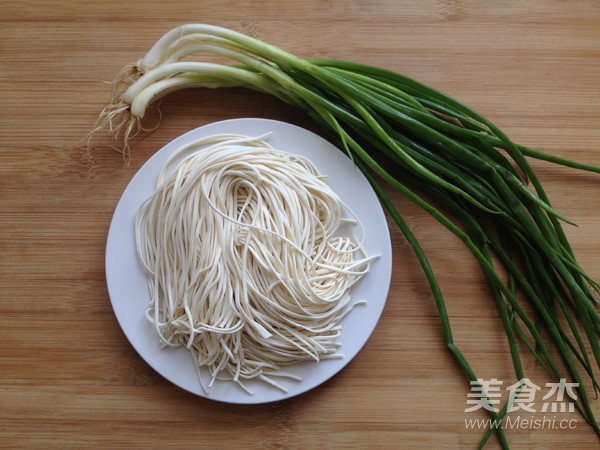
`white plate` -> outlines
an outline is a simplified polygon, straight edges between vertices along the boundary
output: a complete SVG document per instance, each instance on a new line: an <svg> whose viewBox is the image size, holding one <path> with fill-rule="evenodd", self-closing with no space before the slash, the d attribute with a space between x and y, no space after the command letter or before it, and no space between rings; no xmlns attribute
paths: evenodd
<svg viewBox="0 0 600 450"><path fill-rule="evenodd" d="M113 308L120 325L129 341L142 358L161 375L176 385L197 395L219 401L243 404L277 401L303 393L325 382L348 364L364 345L377 324L387 298L391 277L391 244L386 218L379 201L365 177L337 147L311 132L290 124L271 120L249 118L229 120L210 124L187 133L172 141L150 158L136 174L124 192L115 210L107 238L106 259L106 275L109 294ZM180 147L204 137L216 134L236 134L257 136L272 131L267 141L277 149L308 157L326 177L327 182L348 206L355 212L365 229L365 249L369 255L380 255L372 264L370 272L352 288L351 297L354 301L365 300L368 304L354 308L342 321L341 345L339 352L343 355L343 359L301 363L285 369L303 378L302 382L281 379L281 383L288 389L287 393L257 381L246 384L255 394L249 395L233 382L215 382L208 394L202 390L190 354L184 349L161 349L154 327L143 317L149 301L146 277L137 259L134 237L134 219L139 206L154 190L158 174L169 156Z"/></svg>

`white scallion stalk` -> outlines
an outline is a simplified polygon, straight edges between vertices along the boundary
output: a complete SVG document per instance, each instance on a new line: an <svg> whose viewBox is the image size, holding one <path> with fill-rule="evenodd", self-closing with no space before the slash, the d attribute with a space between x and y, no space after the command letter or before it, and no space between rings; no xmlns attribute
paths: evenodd
<svg viewBox="0 0 600 450"><path fill-rule="evenodd" d="M131 115L141 120L144 116L150 104L162 97L178 90L199 87L209 88L232 87L247 87L249 84L239 79L214 76L197 73L191 74L181 74L175 77L159 80L144 88L134 97L130 107Z"/></svg>
<svg viewBox="0 0 600 450"><path fill-rule="evenodd" d="M303 60L290 53L284 51L276 47L238 32L225 28L207 24L187 24L176 28L168 32L160 39L159 39L139 63L140 69L144 72L152 69L160 64L163 59L165 52L178 40L189 35L196 35L200 36L205 35L214 37L229 41L231 45L239 48L262 56L266 59L281 64L289 63L302 64Z"/></svg>
<svg viewBox="0 0 600 450"><path fill-rule="evenodd" d="M126 90L122 97L122 101L128 104L132 104L136 97L149 86L158 81L174 77L175 75L189 73L199 73L215 75L219 74L226 75L229 71L227 67L217 64L201 62L172 62L174 63L160 66L146 73L138 80Z"/></svg>

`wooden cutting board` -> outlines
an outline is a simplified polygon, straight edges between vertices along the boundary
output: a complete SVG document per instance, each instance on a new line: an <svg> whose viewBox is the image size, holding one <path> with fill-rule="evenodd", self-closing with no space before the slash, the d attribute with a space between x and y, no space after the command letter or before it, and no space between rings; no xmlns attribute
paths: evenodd
<svg viewBox="0 0 600 450"><path fill-rule="evenodd" d="M166 381L139 357L125 337L113 313L105 281L104 254L108 229L119 198L134 174L149 157L174 138L203 124L239 117L262 117L285 121L318 131L303 114L273 99L238 89L177 92L163 101L160 128L134 141L129 167L105 139L87 152L80 145L109 96L106 84L124 65L139 59L158 37L173 27L188 22L204 22L229 27L277 45L300 56L353 60L401 72L457 97L495 122L515 141L560 156L600 166L600 4L595 1L358 1L291 0L284 2L187 1L157 2L87 1L48 1L5 1L0 4L0 402L0 448L138 447L369 448L476 448L484 433L472 420L488 418L482 410L468 412L471 388L445 345L433 299L410 247L390 220L394 263L390 294L380 322L363 350L343 371L324 384L299 397L275 403L246 406L219 403L192 395ZM502 328L480 270L462 244L410 201L388 190L429 256L448 304L455 340L481 379L497 379L503 393L516 382ZM597 208L600 176L533 161L555 207L579 225L566 230L580 263L594 279L600 279L600 212ZM529 357L524 364L532 383L539 387L533 412L523 411L507 434L513 448L595 448L600 441L576 412L541 412L548 379ZM147 119L150 127L159 118L155 112ZM497 437L490 438L489 448L498 447ZM600 417L599 400L593 410Z"/></svg>

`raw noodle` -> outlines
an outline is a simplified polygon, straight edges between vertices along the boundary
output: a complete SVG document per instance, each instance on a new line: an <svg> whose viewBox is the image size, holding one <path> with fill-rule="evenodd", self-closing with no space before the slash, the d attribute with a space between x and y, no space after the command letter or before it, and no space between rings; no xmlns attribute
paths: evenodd
<svg viewBox="0 0 600 450"><path fill-rule="evenodd" d="M368 270L373 257L368 257L357 237L346 237L339 230L347 222L361 225L355 217L351 220L342 217L345 211L350 212L308 159L273 149L263 138L232 135L215 135L203 139L181 149L169 159L160 174L155 192L142 204L136 216L135 229L138 256L147 274L151 301L146 316L153 324L164 346L185 346L193 356L202 387L207 392L215 380L233 380L250 393L243 381L256 378L285 390L273 377L299 378L282 370L285 366L301 361L338 357L340 321L357 303L350 303L350 289ZM202 368L208 369L210 380L208 386L203 379Z"/></svg>

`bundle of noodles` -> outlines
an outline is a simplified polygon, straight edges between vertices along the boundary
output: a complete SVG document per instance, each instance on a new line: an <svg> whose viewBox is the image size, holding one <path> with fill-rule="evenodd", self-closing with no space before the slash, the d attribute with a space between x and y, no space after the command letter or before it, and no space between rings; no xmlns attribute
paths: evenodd
<svg viewBox="0 0 600 450"><path fill-rule="evenodd" d="M143 203L136 218L136 240L139 257L148 275L151 299L147 315L165 346L184 346L192 353L205 391L217 379L233 380L249 392L242 380L257 378L285 390L272 377L296 377L281 370L282 366L302 361L335 357L341 328L340 321L357 303L350 303L350 289L369 269L370 261L357 238L340 236L340 225L347 221L342 215L347 209L309 160L273 149L263 139L228 135L209 137L183 148L169 160L160 175L155 192ZM211 380L208 386L202 381L202 366L208 369ZM178 163L173 163L182 152L188 154Z"/></svg>

